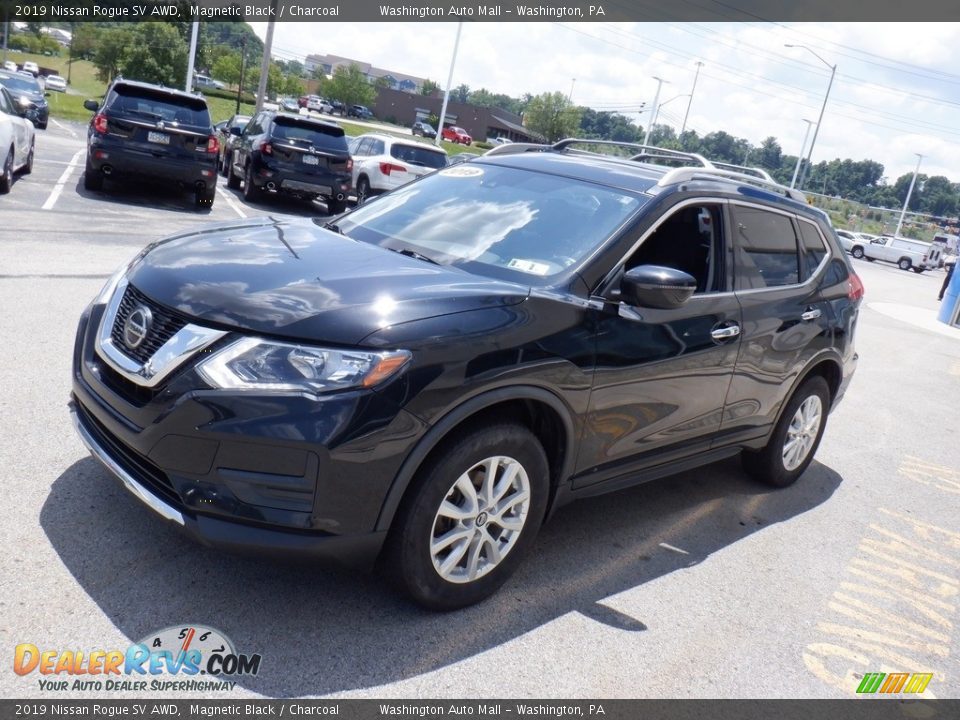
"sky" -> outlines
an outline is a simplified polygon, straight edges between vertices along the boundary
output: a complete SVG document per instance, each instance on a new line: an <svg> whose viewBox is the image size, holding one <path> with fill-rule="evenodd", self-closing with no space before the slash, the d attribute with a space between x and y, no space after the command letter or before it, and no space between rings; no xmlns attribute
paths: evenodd
<svg viewBox="0 0 960 720"><path fill-rule="evenodd" d="M686 126L702 135L722 129L757 146L768 136L776 136L785 154L798 155L807 125L802 120L817 121L834 64L837 70L813 153L813 163L835 158L882 162L889 182L915 169L918 153L923 155L919 172L960 181L960 66L953 61L960 47L960 23L566 23L507 23L464 23L452 84L516 96L552 91L571 92L574 103L600 110L621 110L644 125L649 122L659 77L663 80L657 124L671 124L679 133L698 61L702 63ZM430 78L445 86L456 34L456 23L283 23L275 25L274 57L301 60L308 54L337 54L405 74ZM265 37L266 24L252 23L259 37ZM638 114L641 103L647 103L645 114Z"/></svg>

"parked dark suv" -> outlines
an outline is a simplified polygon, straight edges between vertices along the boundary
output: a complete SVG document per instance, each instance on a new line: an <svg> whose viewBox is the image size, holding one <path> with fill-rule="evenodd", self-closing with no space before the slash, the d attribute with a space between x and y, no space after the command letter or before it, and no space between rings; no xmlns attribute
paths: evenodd
<svg viewBox="0 0 960 720"><path fill-rule="evenodd" d="M757 177L717 169L698 156L640 148L634 160L583 152L574 140L550 146L510 145L511 151L434 172L363 205L334 222L252 218L170 238L146 249L111 279L80 319L73 365L72 413L83 442L147 505L209 545L365 563L378 558L415 600L434 609L464 606L494 593L529 551L542 521L559 505L742 453L747 473L780 488L796 481L813 459L830 411L842 397L855 368L854 333L863 290L825 214L806 204L798 193ZM642 161L665 158L698 165L672 168Z"/></svg>
<svg viewBox="0 0 960 720"><path fill-rule="evenodd" d="M346 208L346 198L351 188L352 163L343 129L334 123L276 111L263 111L255 116L240 132L231 127L231 132L240 137L233 147L232 164L227 170L228 186L239 189L242 177L244 197L252 202L260 199L264 192L285 194L308 200L322 198L331 214L341 214Z"/></svg>
<svg viewBox="0 0 960 720"><path fill-rule="evenodd" d="M92 191L103 190L105 180L126 179L130 178L172 184L193 192L197 207L210 208L215 198L219 145L205 100L200 96L160 86L119 79L110 85L102 105L93 100L84 101L84 107L95 113L88 128L84 188Z"/></svg>

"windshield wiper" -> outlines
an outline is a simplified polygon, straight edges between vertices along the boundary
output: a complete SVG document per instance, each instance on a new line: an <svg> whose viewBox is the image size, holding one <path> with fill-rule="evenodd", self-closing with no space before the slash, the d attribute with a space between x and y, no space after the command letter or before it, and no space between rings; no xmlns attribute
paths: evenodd
<svg viewBox="0 0 960 720"><path fill-rule="evenodd" d="M440 264L435 260L427 256L408 248L401 249L393 248L387 248L400 254L436 265Z"/></svg>

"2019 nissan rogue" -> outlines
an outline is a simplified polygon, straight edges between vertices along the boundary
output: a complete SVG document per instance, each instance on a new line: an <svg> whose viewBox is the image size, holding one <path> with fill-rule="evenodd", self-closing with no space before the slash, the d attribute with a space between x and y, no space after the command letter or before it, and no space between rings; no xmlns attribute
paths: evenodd
<svg viewBox="0 0 960 720"><path fill-rule="evenodd" d="M549 146L507 145L504 152L429 174L332 221L253 218L207 227L155 243L117 272L81 316L74 354L71 411L86 446L143 502L208 545L370 564L378 558L412 598L430 608L451 609L479 601L500 587L531 549L539 527L555 508L574 499L615 490L740 453L747 473L776 487L792 484L812 462L831 410L843 395L856 366L854 335L863 290L825 214L806 204L798 193L748 175L716 169L698 155L672 154L688 166L671 168L641 160L671 154L644 148L633 160L585 152L572 140Z"/></svg>

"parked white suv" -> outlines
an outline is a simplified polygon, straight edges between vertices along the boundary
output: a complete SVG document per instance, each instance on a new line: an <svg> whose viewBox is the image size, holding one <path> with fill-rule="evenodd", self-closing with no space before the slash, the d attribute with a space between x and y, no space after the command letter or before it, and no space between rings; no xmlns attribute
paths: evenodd
<svg viewBox="0 0 960 720"><path fill-rule="evenodd" d="M32 172L34 155L34 125L25 118L26 111L15 100L7 89L0 86L0 194L7 194L12 189L14 173L19 171L26 175Z"/></svg>
<svg viewBox="0 0 960 720"><path fill-rule="evenodd" d="M371 196L399 187L414 179L447 165L447 152L435 146L378 133L359 135L350 142L350 152L353 159L353 183L357 197L357 203L361 204Z"/></svg>

